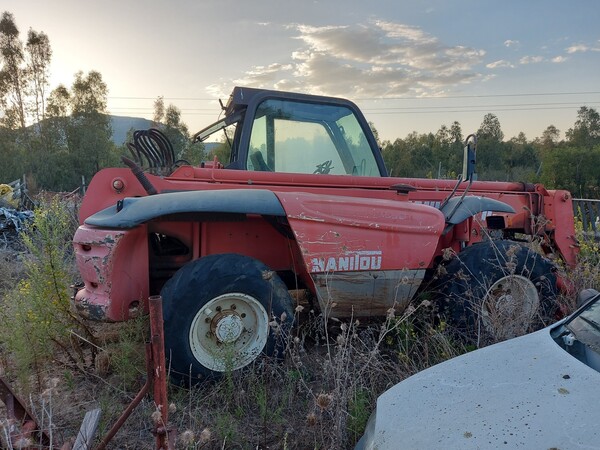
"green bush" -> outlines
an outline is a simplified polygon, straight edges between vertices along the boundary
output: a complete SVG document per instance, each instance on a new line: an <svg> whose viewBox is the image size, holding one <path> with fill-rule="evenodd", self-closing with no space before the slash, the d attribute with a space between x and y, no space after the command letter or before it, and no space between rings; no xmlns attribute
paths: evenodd
<svg viewBox="0 0 600 450"><path fill-rule="evenodd" d="M18 375L25 377L32 371L39 374L43 363L56 357L56 350L74 364L83 364L83 354L80 347L80 336L88 340L92 339L92 333L72 309L70 298L70 286L73 276L73 256L71 240L76 223L72 211L67 204L56 198L36 209L33 221L21 236L27 251L23 256L24 276L13 289L6 293L4 300L4 308L0 311L2 322L5 326L0 328L0 340L13 363Z"/></svg>

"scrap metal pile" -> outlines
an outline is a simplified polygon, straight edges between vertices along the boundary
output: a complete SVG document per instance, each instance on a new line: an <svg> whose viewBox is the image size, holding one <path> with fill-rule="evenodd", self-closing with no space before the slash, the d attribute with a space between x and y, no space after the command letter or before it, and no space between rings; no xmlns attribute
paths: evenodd
<svg viewBox="0 0 600 450"><path fill-rule="evenodd" d="M21 211L13 208L0 207L0 231L3 233L9 233L12 231L20 232L26 225L26 224L32 220L34 215L33 211L25 210Z"/></svg>
<svg viewBox="0 0 600 450"><path fill-rule="evenodd" d="M18 238L18 234L25 228L27 224L33 220L34 212L30 209L26 208L19 195L20 190L15 191L12 186L14 182L10 184L0 184L0 248L4 248L13 247Z"/></svg>

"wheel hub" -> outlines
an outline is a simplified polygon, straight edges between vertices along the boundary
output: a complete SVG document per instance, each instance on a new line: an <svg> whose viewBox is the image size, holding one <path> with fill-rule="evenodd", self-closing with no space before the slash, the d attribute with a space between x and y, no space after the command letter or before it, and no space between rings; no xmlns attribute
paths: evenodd
<svg viewBox="0 0 600 450"><path fill-rule="evenodd" d="M482 307L482 315L483 325L500 339L507 339L524 334L529 328L540 303L539 294L533 282L527 278L520 275L508 275L495 282L487 292Z"/></svg>
<svg viewBox="0 0 600 450"><path fill-rule="evenodd" d="M220 343L233 343L240 337L244 329L244 325L242 319L236 314L230 311L216 316L213 320L211 325L212 331Z"/></svg>
<svg viewBox="0 0 600 450"><path fill-rule="evenodd" d="M266 345L269 332L268 315L265 309L257 299L245 293L233 292L215 297L206 303L198 312L191 322L189 334L190 349L198 362L205 367L211 370L220 372L241 368L253 361L259 355Z"/></svg>

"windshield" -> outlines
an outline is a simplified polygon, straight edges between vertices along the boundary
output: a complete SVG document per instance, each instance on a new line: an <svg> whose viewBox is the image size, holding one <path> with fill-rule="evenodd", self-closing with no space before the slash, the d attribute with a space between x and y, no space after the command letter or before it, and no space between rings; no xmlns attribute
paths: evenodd
<svg viewBox="0 0 600 450"><path fill-rule="evenodd" d="M340 105L330 105L290 100L269 99L262 102L257 108L252 128L247 166L248 170L294 173L366 176L381 176L372 150L358 121L351 109Z"/></svg>
<svg viewBox="0 0 600 450"><path fill-rule="evenodd" d="M579 341L593 349L593 350L600 353L600 295L596 295L594 298L580 314L566 324L566 326Z"/></svg>
<svg viewBox="0 0 600 450"><path fill-rule="evenodd" d="M243 112L240 111L235 114L227 116L220 120L206 127L195 134L192 138L193 142L202 142L206 140L210 137L217 132L221 130L226 130L232 125L237 124L243 116Z"/></svg>

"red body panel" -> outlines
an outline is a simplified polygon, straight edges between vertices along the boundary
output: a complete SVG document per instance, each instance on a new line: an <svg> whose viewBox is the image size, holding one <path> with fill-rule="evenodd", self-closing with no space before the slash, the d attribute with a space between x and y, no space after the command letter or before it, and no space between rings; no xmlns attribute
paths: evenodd
<svg viewBox="0 0 600 450"><path fill-rule="evenodd" d="M334 271L416 269L428 267L433 259L439 238L444 228L444 218L440 210L399 200L375 199L366 200L360 198L340 196L322 196L304 193L280 193L277 194L286 211L288 221L293 230L307 268L311 273Z"/></svg>
<svg viewBox="0 0 600 450"><path fill-rule="evenodd" d="M312 278L321 309L337 317L383 316L391 307L402 308L408 303L420 285L425 273L424 269L432 263L441 233L445 224L443 214L437 209L409 202L405 199L369 199L339 196L279 192L278 196L287 213L287 219L293 231L305 265Z"/></svg>
<svg viewBox="0 0 600 450"><path fill-rule="evenodd" d="M79 227L74 237L76 261L85 286L76 293L75 303L80 314L85 317L110 321L120 321L128 319L137 313L137 309L143 306L147 309L148 287L148 257L147 234L145 227L141 226L130 230L100 230L83 226Z"/></svg>
<svg viewBox="0 0 600 450"><path fill-rule="evenodd" d="M456 181L257 172L184 166L166 178L147 175L158 192L225 189L269 189L276 194L285 210L292 237L278 233L263 217L250 215L243 222L164 222L159 219L137 229L113 232L83 226L75 237L78 263L87 286L77 296L76 302L81 310L104 309L109 320L124 320L133 301L142 301L159 290L162 283L187 261L211 254L234 252L255 257L277 271L290 271L317 295L323 307L335 292L341 315L380 314L394 304L406 302L418 287L426 269L431 268L444 249L451 248L458 252L464 246L482 240L486 232L486 219L491 215L502 216L507 229L541 237L549 250L553 243L567 263L574 265L576 254L570 195L563 191L547 191L540 186L500 182L474 182L469 193L502 201L515 208L516 214L482 212L456 226L443 236L444 218L438 207L450 193ZM106 169L99 172L91 182L80 212L81 220L123 198L147 195L129 169ZM148 249L147 233L160 233L175 237L190 249L189 254L157 258ZM115 237L115 243L105 246L97 258L82 252L83 245L104 240L108 236ZM417 190L400 194L392 187L399 184L414 186ZM118 179L124 187L117 192L112 185ZM398 279L404 280L402 289L398 288Z"/></svg>

